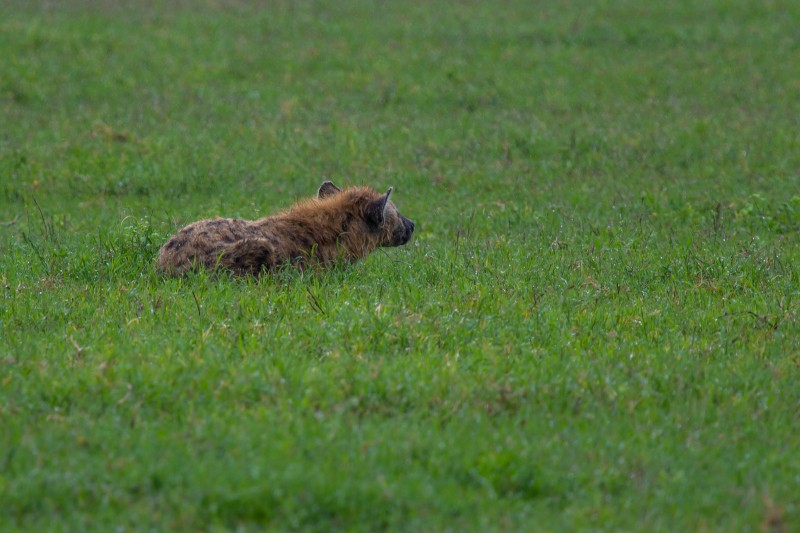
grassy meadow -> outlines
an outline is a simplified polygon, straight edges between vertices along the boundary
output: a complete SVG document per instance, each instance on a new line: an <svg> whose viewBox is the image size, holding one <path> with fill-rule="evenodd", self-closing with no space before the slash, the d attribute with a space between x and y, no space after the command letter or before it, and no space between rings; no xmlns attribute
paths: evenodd
<svg viewBox="0 0 800 533"><path fill-rule="evenodd" d="M342 2L5 0L0 9L0 531L238 530L243 531L800 531L800 4L787 0L632 1L551 0ZM352 267L317 273L285 272L258 280L194 274L184 279L163 279L153 269L157 250L174 230L194 220L217 215L256 218L314 194L324 178L343 185L393 186L397 208L418 224L415 239L406 247L380 251Z"/></svg>

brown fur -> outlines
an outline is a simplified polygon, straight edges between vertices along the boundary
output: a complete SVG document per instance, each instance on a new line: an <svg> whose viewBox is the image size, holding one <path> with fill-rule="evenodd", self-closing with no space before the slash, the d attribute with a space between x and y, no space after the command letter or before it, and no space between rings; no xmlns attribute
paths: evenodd
<svg viewBox="0 0 800 533"><path fill-rule="evenodd" d="M319 188L318 197L302 201L282 213L252 221L239 219L219 218L197 221L185 227L167 241L159 252L158 267L161 272L173 275L183 274L191 268L226 269L238 275L258 275L264 271L268 272L289 263L301 268L311 265L329 266L342 262L350 262L363 258L378 247L404 245L410 240L415 224L401 215L389 199L392 189L383 195L367 187L356 187L340 190L330 182L326 182Z"/></svg>

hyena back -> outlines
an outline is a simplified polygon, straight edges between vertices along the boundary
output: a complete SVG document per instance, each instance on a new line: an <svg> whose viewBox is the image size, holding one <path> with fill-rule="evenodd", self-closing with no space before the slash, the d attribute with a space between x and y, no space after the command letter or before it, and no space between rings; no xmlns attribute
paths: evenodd
<svg viewBox="0 0 800 533"><path fill-rule="evenodd" d="M183 228L163 245L159 253L158 268L162 273L180 275L193 268L226 269L238 275L258 275L290 263L302 269L311 264L326 266L358 260L379 247L403 245L410 241L414 228L414 223L399 213L390 199L392 188L383 195L367 187L354 187L341 190L330 182L325 182L319 189L317 197L300 202L284 212L252 221L240 219L218 218L197 221Z"/></svg>

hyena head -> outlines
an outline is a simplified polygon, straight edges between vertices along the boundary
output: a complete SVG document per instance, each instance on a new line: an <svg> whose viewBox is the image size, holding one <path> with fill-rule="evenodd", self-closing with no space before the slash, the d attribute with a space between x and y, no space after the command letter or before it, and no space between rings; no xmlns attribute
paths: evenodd
<svg viewBox="0 0 800 533"><path fill-rule="evenodd" d="M415 223L406 217L400 214L393 202L389 201L393 188L390 187L383 195L368 188L360 188L348 189L344 192L352 201L358 215L360 230L370 235L377 246L388 247L405 245L410 241L415 228ZM340 194L342 191L332 183L327 181L319 188L318 195L320 199L326 198Z"/></svg>

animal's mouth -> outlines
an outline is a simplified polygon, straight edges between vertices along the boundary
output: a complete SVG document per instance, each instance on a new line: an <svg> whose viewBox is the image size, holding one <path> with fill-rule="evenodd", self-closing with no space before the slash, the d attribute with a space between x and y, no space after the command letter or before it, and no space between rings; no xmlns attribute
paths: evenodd
<svg viewBox="0 0 800 533"><path fill-rule="evenodd" d="M391 236L387 242L381 245L391 247L406 245L411 240L415 226L414 222L404 217L401 220L402 224L395 227Z"/></svg>
<svg viewBox="0 0 800 533"><path fill-rule="evenodd" d="M404 230L405 230L401 240L400 245L404 245L408 243L411 239L414 231L415 226L414 222L408 219L403 219Z"/></svg>

